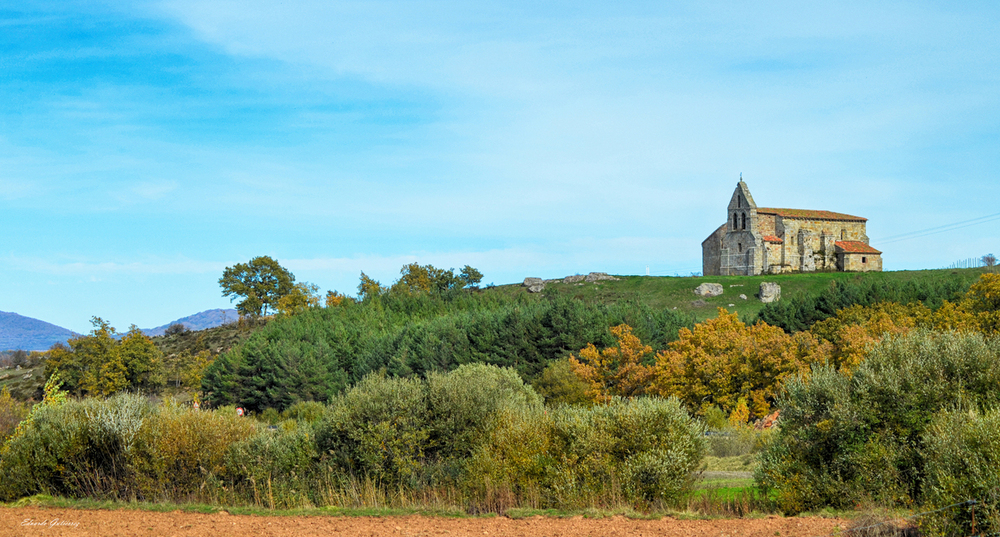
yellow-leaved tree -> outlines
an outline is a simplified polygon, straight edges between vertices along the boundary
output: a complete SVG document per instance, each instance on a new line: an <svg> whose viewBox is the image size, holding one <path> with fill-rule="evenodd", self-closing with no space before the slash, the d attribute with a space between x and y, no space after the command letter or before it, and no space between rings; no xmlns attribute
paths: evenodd
<svg viewBox="0 0 1000 537"><path fill-rule="evenodd" d="M277 302L277 308L279 312L287 316L293 315L301 312L311 307L318 307L320 302L318 294L319 288L317 285L306 282L301 282L294 285L289 293L280 297Z"/></svg>
<svg viewBox="0 0 1000 537"><path fill-rule="evenodd" d="M610 328L617 341L616 346L598 350L592 343L578 353L579 358L571 356L569 361L574 373L588 384L587 396L596 402L607 402L614 396L628 397L645 394L652 376L652 367L643 363L644 358L652 354L653 350L650 346L642 344L638 337L632 333L632 329L627 323Z"/></svg>
<svg viewBox="0 0 1000 537"><path fill-rule="evenodd" d="M1000 274L986 273L981 275L979 280L971 286L964 299L961 303L962 308L966 311L975 315L980 329L984 333L993 335L1000 333Z"/></svg>
<svg viewBox="0 0 1000 537"><path fill-rule="evenodd" d="M57 345L50 350L45 369L47 378L58 372L65 383L67 389L79 394L105 396L127 389L136 389L142 391L154 391L165 383L163 356L150 339L134 326L119 340L118 334L110 324L97 316L91 320L94 328L90 335L69 339L68 346Z"/></svg>
<svg viewBox="0 0 1000 537"><path fill-rule="evenodd" d="M887 336L899 335L918 327L928 327L932 325L933 311L919 303L904 305L896 303L879 303L869 306L853 305L838 311L835 316L815 323L810 330L811 334L833 343L832 362L838 369L846 371L854 370L865 356L869 348Z"/></svg>
<svg viewBox="0 0 1000 537"><path fill-rule="evenodd" d="M679 339L670 343L668 349L658 354L650 392L665 396L678 396L692 411L701 412L715 404L729 414L741 406L740 401L745 401L749 411L749 419L764 417L768 414L784 380L791 375L807 372L811 364L829 361L831 347L828 342L821 341L808 332L789 335L779 328L762 323L749 326L740 321L737 315L720 308L718 317L696 324L693 329L682 328L679 333Z"/></svg>

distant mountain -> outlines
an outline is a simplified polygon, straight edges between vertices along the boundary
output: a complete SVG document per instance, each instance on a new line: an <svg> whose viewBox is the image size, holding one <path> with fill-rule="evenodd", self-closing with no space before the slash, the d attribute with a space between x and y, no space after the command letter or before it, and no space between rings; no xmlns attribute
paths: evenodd
<svg viewBox="0 0 1000 537"><path fill-rule="evenodd" d="M141 330L144 334L151 337L163 335L166 329L170 326L178 323L183 325L191 331L196 331L211 328L238 321L239 315L235 309L211 309L185 317L176 320L161 326L154 328Z"/></svg>
<svg viewBox="0 0 1000 537"><path fill-rule="evenodd" d="M68 339L79 335L75 332L40 320L24 316L11 312L0 312L0 350L46 350L56 343L66 343Z"/></svg>

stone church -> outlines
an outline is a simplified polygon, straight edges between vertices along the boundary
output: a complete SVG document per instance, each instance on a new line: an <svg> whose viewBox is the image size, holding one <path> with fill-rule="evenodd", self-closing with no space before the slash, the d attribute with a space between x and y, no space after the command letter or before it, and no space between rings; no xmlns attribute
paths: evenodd
<svg viewBox="0 0 1000 537"><path fill-rule="evenodd" d="M881 252L871 247L866 232L866 218L827 211L771 208L761 208L756 205L745 182L741 178L728 205L727 221L702 242L704 275L756 275L764 273L776 274L797 271L882 271Z"/></svg>

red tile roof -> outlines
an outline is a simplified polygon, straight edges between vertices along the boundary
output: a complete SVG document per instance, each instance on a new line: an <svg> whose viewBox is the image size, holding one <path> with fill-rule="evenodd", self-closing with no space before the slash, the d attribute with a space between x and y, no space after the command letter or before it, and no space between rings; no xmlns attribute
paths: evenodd
<svg viewBox="0 0 1000 537"><path fill-rule="evenodd" d="M762 239L766 242L782 243L783 239L773 235L765 235Z"/></svg>
<svg viewBox="0 0 1000 537"><path fill-rule="evenodd" d="M873 248L869 245L860 241L836 241L835 246L844 253L875 254L880 254L883 253Z"/></svg>
<svg viewBox="0 0 1000 537"><path fill-rule="evenodd" d="M866 218L828 211L818 210L786 209L782 208L757 208L757 214L772 214L785 218L802 219L825 220L848 221L853 221L866 222Z"/></svg>

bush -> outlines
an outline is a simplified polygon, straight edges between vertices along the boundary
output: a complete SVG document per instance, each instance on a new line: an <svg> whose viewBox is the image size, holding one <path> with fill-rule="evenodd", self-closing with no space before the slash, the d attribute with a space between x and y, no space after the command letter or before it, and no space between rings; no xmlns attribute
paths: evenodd
<svg viewBox="0 0 1000 537"><path fill-rule="evenodd" d="M532 385L536 392L544 398L546 403L551 405L560 404L578 404L589 405L593 403L592 398L587 395L590 385L575 374L568 359L560 359L549 363Z"/></svg>
<svg viewBox="0 0 1000 537"><path fill-rule="evenodd" d="M430 434L427 418L426 386L420 379L389 378L382 374L372 374L333 400L321 421L317 425L316 440L320 454L345 474L360 477L370 477L386 484L407 484L418 474Z"/></svg>
<svg viewBox="0 0 1000 537"><path fill-rule="evenodd" d="M522 409L541 410L543 400L530 386L526 385L513 369L501 368L484 364L466 364L447 374L430 374L427 380L428 423L431 433L429 455L442 459L465 459L481 443L497 413L509 409Z"/></svg>
<svg viewBox="0 0 1000 537"><path fill-rule="evenodd" d="M14 432L19 423L27 417L29 409L29 405L17 400L12 397L8 389L5 385L0 391L0 445L1 447Z"/></svg>
<svg viewBox="0 0 1000 537"><path fill-rule="evenodd" d="M942 510L922 520L921 527L933 535L952 535L995 534L1000 528L1000 410L994 409L983 413L974 410L949 412L937 416L925 435L926 477L924 500L928 508L939 509L969 500L976 500L977 504L957 506Z"/></svg>
<svg viewBox="0 0 1000 537"><path fill-rule="evenodd" d="M915 331L907 335L884 340L875 346L851 377L826 366L816 366L809 377L797 377L787 382L778 406L782 409L781 426L775 442L766 449L755 477L759 485L776 493L779 505L787 512L797 512L819 506L850 507L865 500L891 505L909 505L922 499L924 470L923 437L935 414L961 404L987 409L1000 403L1000 341L983 339L982 335Z"/></svg>
<svg viewBox="0 0 1000 537"><path fill-rule="evenodd" d="M315 462L318 457L312 427L303 423L286 429L274 430L263 429L247 439L233 443L226 454L225 461L227 481L245 497L253 499L254 505L270 508L293 508L313 505L309 492L316 492L314 485Z"/></svg>
<svg viewBox="0 0 1000 537"><path fill-rule="evenodd" d="M233 407L225 407L209 411L200 411L176 405L169 404L161 407L154 417L148 431L150 444L153 448L154 457L147 472L150 477L160 483L160 493L171 499L190 501L205 493L209 495L216 493L210 486L217 482L218 476L226 474L226 454L229 446L253 435L257 428L253 420L238 417Z"/></svg>
<svg viewBox="0 0 1000 537"><path fill-rule="evenodd" d="M253 421L237 419L232 408L209 412L200 412L169 405L155 409L143 397L133 394L120 394L106 400L88 399L57 404L38 405L20 434L7 443L0 464L0 499L10 500L37 493L78 497L157 500L162 499L188 499L215 492L204 488L224 471L223 458L229 445L252 434Z"/></svg>
<svg viewBox="0 0 1000 537"><path fill-rule="evenodd" d="M70 488L65 481L72 478L72 470L68 471L64 464L86 450L86 432L82 405L75 403L60 406L37 405L31 413L31 422L5 443L0 458L0 501L10 501L36 493L59 494L69 494Z"/></svg>
<svg viewBox="0 0 1000 537"><path fill-rule="evenodd" d="M536 507L572 507L613 504L622 499L661 505L675 502L692 485L692 474L703 458L705 450L702 426L688 415L677 399L641 398L628 400L615 398L608 404L591 407L563 406L544 411L525 409L503 413L496 426L468 463L466 477L474 498L488 509L496 509L505 491L509 502L534 503Z"/></svg>
<svg viewBox="0 0 1000 537"><path fill-rule="evenodd" d="M59 494L78 497L89 496L133 499L143 497L137 470L149 454L149 448L142 433L151 410L147 402L137 395L121 394L104 401L91 399L58 405L40 405L31 415L31 422L5 446L0 471L5 477L0 487L0 497L9 500L36 493Z"/></svg>
<svg viewBox="0 0 1000 537"><path fill-rule="evenodd" d="M297 422L312 423L316 422L323 416L326 406L321 403L313 401L300 402L293 405L280 414L283 420L296 420Z"/></svg>
<svg viewBox="0 0 1000 537"><path fill-rule="evenodd" d="M498 413L506 409L541 408L541 398L512 370L481 364L468 364L446 374L431 374L425 382L417 379L389 378L380 374L371 375L333 401L317 427L317 441L321 454L348 475L373 478L386 483L415 485L419 480L433 479L434 469L445 469L452 478L457 478L456 470L481 442Z"/></svg>

